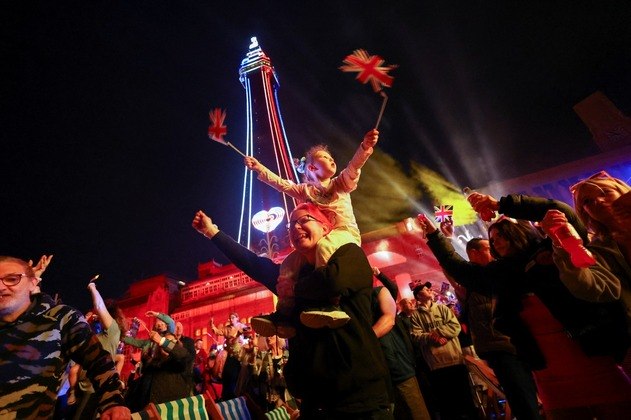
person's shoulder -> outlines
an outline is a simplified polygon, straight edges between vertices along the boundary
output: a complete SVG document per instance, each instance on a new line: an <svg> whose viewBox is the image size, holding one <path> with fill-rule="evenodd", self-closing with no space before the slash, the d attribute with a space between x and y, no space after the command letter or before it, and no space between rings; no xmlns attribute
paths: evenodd
<svg viewBox="0 0 631 420"><path fill-rule="evenodd" d="M372 292L374 297L377 297L381 291L384 287L385 286L374 286Z"/></svg>
<svg viewBox="0 0 631 420"><path fill-rule="evenodd" d="M109 338L107 339L113 341L111 342L116 342L120 341L121 335L121 331L119 326L117 322L113 320L111 324L110 324L109 328L103 330L103 333Z"/></svg>
<svg viewBox="0 0 631 420"><path fill-rule="evenodd" d="M332 260L334 257L351 256L367 258L362 248L358 245L354 243L346 243L338 248L331 257Z"/></svg>
<svg viewBox="0 0 631 420"><path fill-rule="evenodd" d="M440 314L447 315L445 314L453 315L453 313L449 307L445 304L441 303L437 303L435 301L432 305L432 308L435 308L433 309L442 313Z"/></svg>
<svg viewBox="0 0 631 420"><path fill-rule="evenodd" d="M71 306L56 302L52 297L44 293L42 293L35 296L34 301L34 305L30 313L32 316L45 316L57 318L61 317L72 316L78 319L84 316L80 312Z"/></svg>
<svg viewBox="0 0 631 420"><path fill-rule="evenodd" d="M364 252L362 248L360 246L353 242L348 242L350 243L346 243L339 247L339 250L343 250L349 252L354 252L358 251L363 253Z"/></svg>
<svg viewBox="0 0 631 420"><path fill-rule="evenodd" d="M421 318L422 315L421 314L420 308L418 308L412 312L408 317L411 321L413 319L417 319Z"/></svg>

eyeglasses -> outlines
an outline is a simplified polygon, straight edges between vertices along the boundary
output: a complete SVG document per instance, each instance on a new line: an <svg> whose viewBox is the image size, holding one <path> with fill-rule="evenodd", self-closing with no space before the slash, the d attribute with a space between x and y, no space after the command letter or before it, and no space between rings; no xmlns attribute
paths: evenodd
<svg viewBox="0 0 631 420"><path fill-rule="evenodd" d="M27 275L28 274L21 273L23 274L10 274L6 276L0 278L0 281L6 286L15 286L20 283L22 277L33 278L40 280L39 278Z"/></svg>
<svg viewBox="0 0 631 420"><path fill-rule="evenodd" d="M316 221L318 220L314 217L310 215L304 215L295 220L293 220L289 222L287 227L290 228L296 224L300 225L301 227L305 225L307 223L311 221Z"/></svg>

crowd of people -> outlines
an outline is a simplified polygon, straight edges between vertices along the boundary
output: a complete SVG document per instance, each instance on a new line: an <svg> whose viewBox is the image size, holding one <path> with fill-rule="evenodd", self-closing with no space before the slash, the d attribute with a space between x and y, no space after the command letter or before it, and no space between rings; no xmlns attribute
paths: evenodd
<svg viewBox="0 0 631 420"><path fill-rule="evenodd" d="M438 300L432 282L420 281L413 286L413 298L402 298L396 283L368 263L349 200L378 136L377 130L368 131L350 164L335 178L336 166L327 148L316 147L302 164L307 174L304 185L280 179L250 156L244 163L267 183L301 201L289 215L289 238L295 251L281 265L242 246L225 234L203 210L196 213L191 225L245 273L280 297L278 312L254 318L250 326L234 312L220 325L209 319L214 345L204 349L204 340L183 336L183 326L164 313L149 310L145 315L155 321L150 328L137 318L127 321L117 306L102 299L94 280L87 287L94 311L84 315L41 292L40 279L52 257L45 256L36 264L12 257L0 257L0 418L86 418L124 419L152 403L159 404L200 393L218 402L245 395L265 412L281 406L296 419L476 419L482 415L464 355L482 359L496 375L514 417L521 419L619 419L631 413L631 381L620 365L631 356L631 193L628 183L601 172L573 186L574 207L548 198L508 195L499 199L475 192L467 197L478 214L499 213L500 217L488 223L488 238L473 238L467 245L467 259L455 252L450 222L437 226L423 214L417 218L429 246L458 295L460 312ZM121 378L125 345L135 349L132 372L124 382ZM583 265L564 246L570 237L589 257ZM147 339L135 337L141 327Z"/></svg>

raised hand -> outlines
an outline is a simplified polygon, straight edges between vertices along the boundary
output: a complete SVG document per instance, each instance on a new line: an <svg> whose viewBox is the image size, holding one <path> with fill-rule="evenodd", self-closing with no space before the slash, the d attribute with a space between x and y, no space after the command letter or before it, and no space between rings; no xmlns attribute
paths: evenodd
<svg viewBox="0 0 631 420"><path fill-rule="evenodd" d="M369 149L367 148L373 147L377 144L378 140L379 133L377 129L372 129L366 133L362 142L362 147L365 149Z"/></svg>
<svg viewBox="0 0 631 420"><path fill-rule="evenodd" d="M426 215L422 214L417 215L417 220L420 226L424 233L425 234L430 234L436 231L437 230L433 223L429 220Z"/></svg>
<svg viewBox="0 0 631 420"><path fill-rule="evenodd" d="M149 332L149 338L154 342L158 344L160 344L160 343L162 336L161 334L153 330Z"/></svg>
<svg viewBox="0 0 631 420"><path fill-rule="evenodd" d="M568 221L564 213L558 210L552 209L547 211L543 219L538 224L549 237L554 238L555 236L552 232L558 228L568 223Z"/></svg>
<svg viewBox="0 0 631 420"><path fill-rule="evenodd" d="M499 210L499 202L493 197L489 195L478 193L480 192L473 192L466 198L476 212L480 214L486 210L490 210L495 211Z"/></svg>
<svg viewBox="0 0 631 420"><path fill-rule="evenodd" d="M191 226L201 234L211 239L215 234L219 232L217 225L213 224L212 219L206 215L203 211L199 210L195 215Z"/></svg>
<svg viewBox="0 0 631 420"><path fill-rule="evenodd" d="M245 166L249 169L259 173L262 168L262 166L259 161L255 158L251 156L246 156L244 159Z"/></svg>
<svg viewBox="0 0 631 420"><path fill-rule="evenodd" d="M50 256L42 255L42 256L38 262L34 267L33 265L33 261L29 259L29 265L33 266L33 268L33 272L34 270L35 277L41 278L42 275L52 260L53 256L52 253Z"/></svg>
<svg viewBox="0 0 631 420"><path fill-rule="evenodd" d="M448 219L440 223L440 229L444 236L448 238L452 237L454 233L454 230L453 221Z"/></svg>

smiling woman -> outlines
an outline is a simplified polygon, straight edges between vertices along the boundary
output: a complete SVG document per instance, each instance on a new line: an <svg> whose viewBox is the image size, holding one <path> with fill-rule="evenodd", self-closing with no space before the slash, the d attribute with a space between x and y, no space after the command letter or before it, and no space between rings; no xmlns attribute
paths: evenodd
<svg viewBox="0 0 631 420"><path fill-rule="evenodd" d="M316 246L318 242L332 230L332 223L318 207L310 203L304 203L297 206L291 214L289 225L290 240L295 249L299 253L311 264L316 264Z"/></svg>
<svg viewBox="0 0 631 420"><path fill-rule="evenodd" d="M343 327L335 328L311 329L295 320L295 335L290 340L291 355L284 370L289 390L293 396L302 399L301 414L305 418L352 418L356 416L384 419L391 419L389 387L389 375L385 359L377 338L372 329L371 298L373 279L372 269L362 249L352 242L340 247L323 267L316 268L307 260L315 258L317 243L330 228L328 219L314 205L306 204L297 207L291 214L290 235L299 255L305 259L299 269L293 289L297 311L311 307L329 305L332 297L340 296L339 307L351 318ZM267 258L258 256L240 245L218 229L207 215L200 211L193 218L193 227L208 238L240 269L275 293L280 294L280 266Z"/></svg>

